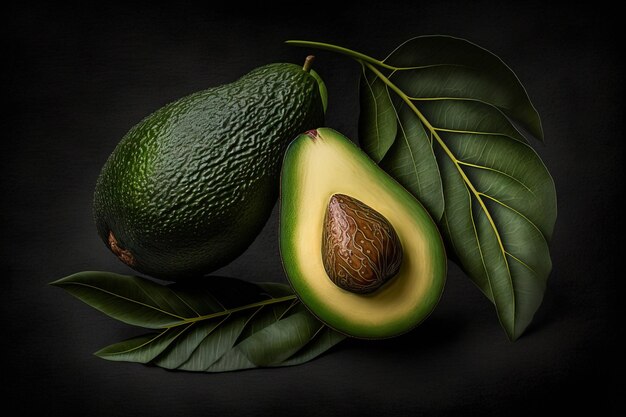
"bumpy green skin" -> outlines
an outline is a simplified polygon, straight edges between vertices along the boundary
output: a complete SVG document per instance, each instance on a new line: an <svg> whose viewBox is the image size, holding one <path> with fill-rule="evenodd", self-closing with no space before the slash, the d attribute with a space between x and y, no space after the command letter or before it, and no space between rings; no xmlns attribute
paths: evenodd
<svg viewBox="0 0 626 417"><path fill-rule="evenodd" d="M160 109L131 129L118 145L103 167L95 189L94 214L99 234L108 247L110 233L114 234L118 247L132 254L132 267L140 272L159 278L175 279L206 274L232 261L249 246L265 224L278 197L280 166L286 146L297 134L323 124L323 108L317 80L294 64L271 64L254 70L234 83L213 88L187 96Z"/></svg>

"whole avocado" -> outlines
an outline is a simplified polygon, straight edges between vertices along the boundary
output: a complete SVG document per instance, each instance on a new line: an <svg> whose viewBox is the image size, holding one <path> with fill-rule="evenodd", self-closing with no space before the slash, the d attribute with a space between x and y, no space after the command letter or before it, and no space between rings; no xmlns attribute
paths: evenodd
<svg viewBox="0 0 626 417"><path fill-rule="evenodd" d="M325 88L320 78L308 68L286 63L276 63L257 68L233 83L212 88L187 96L167 105L145 118L125 135L103 166L94 192L94 215L99 235L108 247L125 263L136 270L154 277L172 280L201 276L228 264L246 250L261 230L270 215L278 196L281 161L289 142L302 132L323 124L325 103Z"/></svg>

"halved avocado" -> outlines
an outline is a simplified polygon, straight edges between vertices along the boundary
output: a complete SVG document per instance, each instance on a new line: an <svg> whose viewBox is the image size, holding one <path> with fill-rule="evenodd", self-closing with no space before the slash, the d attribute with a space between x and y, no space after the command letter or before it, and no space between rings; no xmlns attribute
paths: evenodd
<svg viewBox="0 0 626 417"><path fill-rule="evenodd" d="M284 269L295 292L306 307L328 326L349 336L370 339L391 337L408 331L425 319L435 307L444 288L447 266L444 245L436 225L420 202L373 162L366 154L340 133L329 128L320 128L301 135L290 144L284 158L281 180L280 215L280 248ZM401 264L383 285L365 294L338 286L329 276L327 261L323 252L323 239L327 237L329 207L336 203L336 196L347 196L370 212L383 217L393 228L401 246ZM346 248L347 262L351 262L352 248Z"/></svg>

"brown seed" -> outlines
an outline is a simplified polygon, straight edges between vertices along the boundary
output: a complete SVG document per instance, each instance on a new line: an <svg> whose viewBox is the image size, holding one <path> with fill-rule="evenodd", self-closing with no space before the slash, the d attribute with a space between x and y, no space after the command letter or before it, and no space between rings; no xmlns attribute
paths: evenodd
<svg viewBox="0 0 626 417"><path fill-rule="evenodd" d="M369 293L373 292L398 273L402 261L403 251L398 235L385 217L359 200L343 194L334 194L330 199L325 215L322 239L322 257L325 270L331 281L344 290L356 293Z"/></svg>

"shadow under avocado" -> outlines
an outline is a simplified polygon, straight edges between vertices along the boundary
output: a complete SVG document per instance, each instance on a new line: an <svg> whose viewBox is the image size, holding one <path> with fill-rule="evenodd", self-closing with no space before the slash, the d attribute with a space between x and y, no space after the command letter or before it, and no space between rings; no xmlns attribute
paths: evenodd
<svg viewBox="0 0 626 417"><path fill-rule="evenodd" d="M367 346L367 349L382 351L393 351L399 353L408 353L415 354L417 350L425 352L432 350L439 349L444 346L449 345L463 337L467 324L467 320L461 316L450 314L438 314L428 318L421 324L407 333L391 338L376 340L366 340L362 339L348 338L343 342L332 349L337 350L348 347L363 347Z"/></svg>

